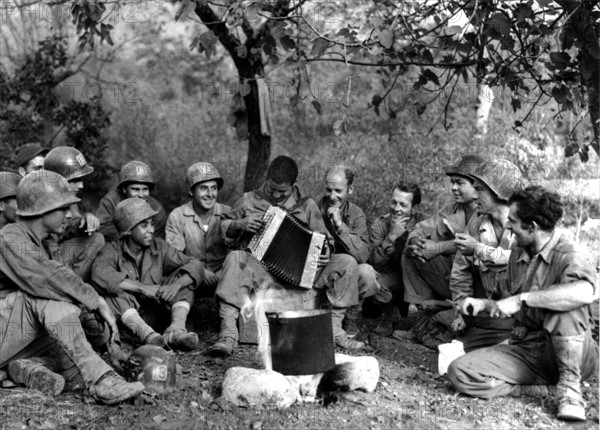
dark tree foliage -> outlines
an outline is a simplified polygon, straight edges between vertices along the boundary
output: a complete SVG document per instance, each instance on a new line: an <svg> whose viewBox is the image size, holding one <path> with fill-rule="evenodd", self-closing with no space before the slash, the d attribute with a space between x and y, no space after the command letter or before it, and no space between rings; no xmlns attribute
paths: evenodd
<svg viewBox="0 0 600 430"><path fill-rule="evenodd" d="M64 144L76 147L85 155L89 163L96 169L90 182L91 187L108 176L107 166L104 160L107 146L106 130L110 124L109 116L96 98L86 102L69 99L65 100L58 97L57 86L74 72L69 70L70 59L66 49L66 42L62 37L52 36L39 43L39 48L33 54L25 58L12 76L0 70L0 134L2 135L0 169L15 169L11 155L17 147L27 142L38 141L47 147L56 146L54 139L60 134L64 135Z"/></svg>

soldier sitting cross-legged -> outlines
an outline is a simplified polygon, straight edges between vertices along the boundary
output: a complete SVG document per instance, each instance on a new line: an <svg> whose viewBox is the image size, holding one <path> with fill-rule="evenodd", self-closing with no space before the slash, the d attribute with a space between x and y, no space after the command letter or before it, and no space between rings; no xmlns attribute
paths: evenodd
<svg viewBox="0 0 600 430"><path fill-rule="evenodd" d="M199 261L180 252L161 239L154 237L154 227L151 219L157 214L146 201L131 197L118 204L115 211L115 223L121 236L120 240L106 244L95 261L92 270L92 282L104 296L110 307L123 324L134 333L138 340L145 344L166 345L173 349L190 350L198 345L197 334L186 331L186 322L190 307L194 301L194 289L203 283L204 267ZM164 328L169 322L165 316L166 310L170 310L170 324L162 336L155 331Z"/></svg>

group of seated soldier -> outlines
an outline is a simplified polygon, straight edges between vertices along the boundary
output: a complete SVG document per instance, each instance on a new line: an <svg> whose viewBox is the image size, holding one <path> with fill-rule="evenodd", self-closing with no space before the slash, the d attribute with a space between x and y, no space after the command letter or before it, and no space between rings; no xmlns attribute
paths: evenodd
<svg viewBox="0 0 600 430"><path fill-rule="evenodd" d="M457 390L479 397L527 393L529 388L557 384L560 419L586 419L579 381L597 372L597 346L590 336L590 305L597 295L594 274L582 264L573 245L556 228L563 214L559 196L538 186L525 187L520 170L508 161L467 154L446 169L455 203L426 218L419 209L422 197L418 184L398 182L391 188L389 210L368 228L365 213L349 199L355 188L355 171L344 165L328 165L324 175L324 194L318 202L302 194L297 186L298 167L293 159L281 155L270 162L265 183L258 189L245 193L232 207L216 202L224 180L212 163L194 163L185 173L190 200L167 215L162 205L150 195L155 186L150 166L140 161L127 162L119 173L117 187L102 198L97 214L78 208L84 179L94 171L80 151L71 147L57 147L47 152L38 143L21 146L15 158L20 174L0 172L0 252L0 324L11 329L0 333L0 368L7 367L12 380L56 395L66 386L84 385L99 400L110 405L138 395L144 386L123 380L97 355L120 344L119 327L129 330L136 342L186 351L198 347L198 336L185 328L188 317L197 297L216 297L221 323L218 340L208 351L215 356L231 355L239 342L238 317L247 297L273 285L291 289L247 250L250 239L264 227L264 215L272 205L281 208L312 230L327 236L319 258L313 288L320 291L330 309L335 346L351 350L369 350L369 346L356 339L356 315L362 304L379 307L382 315L375 333L391 336L397 316L406 317L411 302L422 312L412 333L427 346L435 346L454 337L462 341L467 354L451 363L447 378ZM65 336L57 326L74 325L75 336Z"/></svg>

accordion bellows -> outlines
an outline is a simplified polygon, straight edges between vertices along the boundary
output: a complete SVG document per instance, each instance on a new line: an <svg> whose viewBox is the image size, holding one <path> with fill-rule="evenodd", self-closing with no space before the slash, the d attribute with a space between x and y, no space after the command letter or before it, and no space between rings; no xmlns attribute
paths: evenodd
<svg viewBox="0 0 600 430"><path fill-rule="evenodd" d="M325 239L324 234L311 231L305 224L282 209L271 205L263 217L264 224L262 229L254 235L248 246L249 251L266 266L267 270L273 275L286 283L305 288L312 288L317 272L319 258Z"/></svg>

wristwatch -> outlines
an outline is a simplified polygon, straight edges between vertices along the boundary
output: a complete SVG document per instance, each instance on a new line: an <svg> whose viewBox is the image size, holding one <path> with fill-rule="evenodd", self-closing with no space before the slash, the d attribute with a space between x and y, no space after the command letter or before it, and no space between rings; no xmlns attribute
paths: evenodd
<svg viewBox="0 0 600 430"><path fill-rule="evenodd" d="M520 293L521 308L525 308L528 307L527 302L529 296L529 292L523 292L525 293Z"/></svg>

